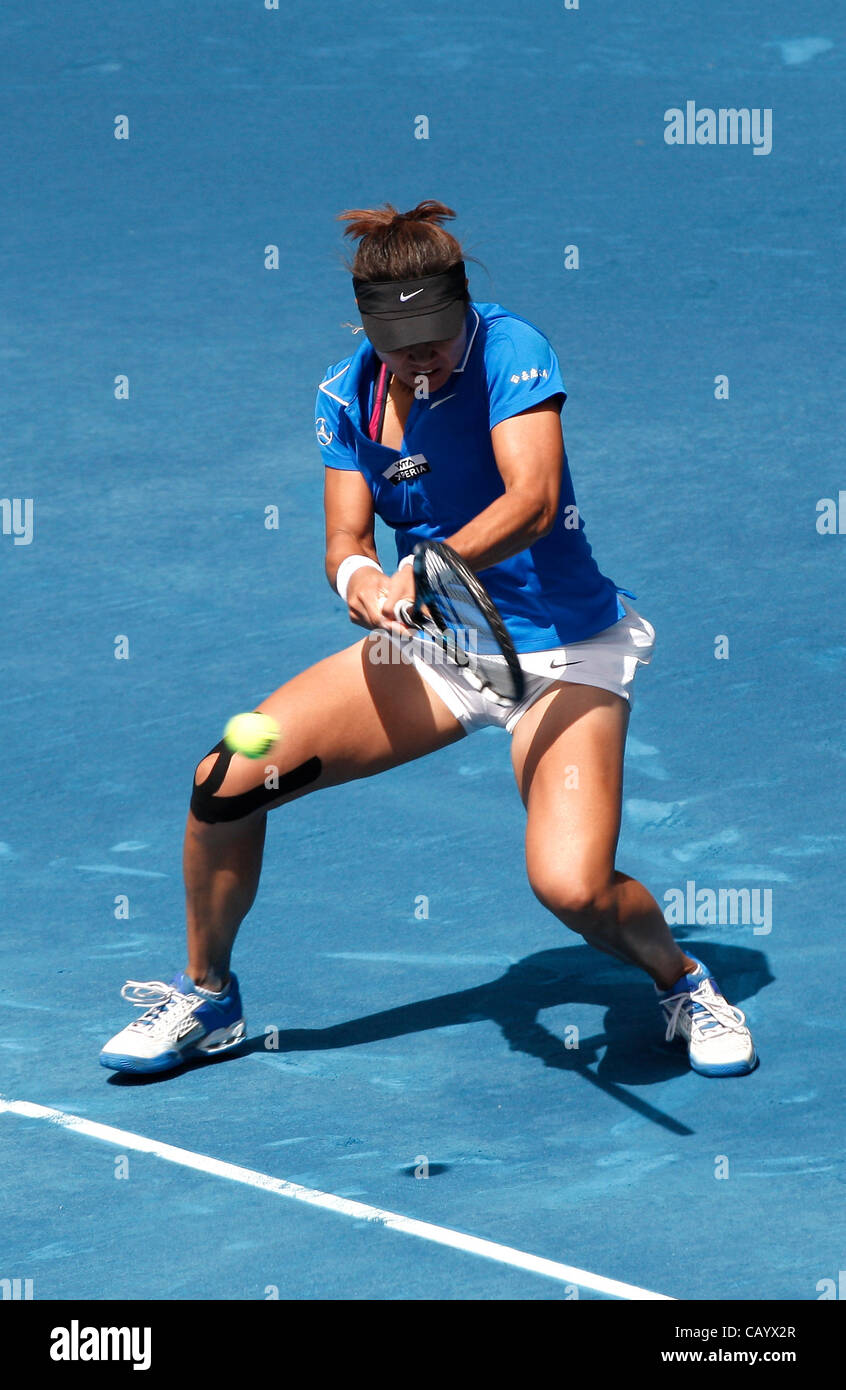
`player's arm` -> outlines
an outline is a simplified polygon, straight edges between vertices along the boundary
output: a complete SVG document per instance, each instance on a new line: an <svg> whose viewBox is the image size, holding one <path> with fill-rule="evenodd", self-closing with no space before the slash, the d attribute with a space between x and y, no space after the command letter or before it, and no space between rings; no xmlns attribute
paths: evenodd
<svg viewBox="0 0 846 1390"><path fill-rule="evenodd" d="M560 415L560 396L556 396L502 421L490 431L496 464L506 489L502 495L447 540L474 571L482 570L526 549L549 532L557 516L564 456L564 447Z"/></svg>
<svg viewBox="0 0 846 1390"><path fill-rule="evenodd" d="M324 500L326 542L325 570L329 583L334 589L339 565L349 556L359 554L379 563L375 544L373 499L369 488L361 472L328 467L325 471Z"/></svg>
<svg viewBox="0 0 846 1390"><path fill-rule="evenodd" d="M335 589L339 567L349 556L363 556L379 564L374 535L374 512L372 495L363 476L357 471L330 468L325 469L324 500L326 539L325 569L330 585ZM363 565L354 569L347 586L346 599L351 621L368 629L383 625L381 613L383 599L388 587L388 577L378 568ZM409 570L404 570L398 585L398 593L413 599L414 587Z"/></svg>

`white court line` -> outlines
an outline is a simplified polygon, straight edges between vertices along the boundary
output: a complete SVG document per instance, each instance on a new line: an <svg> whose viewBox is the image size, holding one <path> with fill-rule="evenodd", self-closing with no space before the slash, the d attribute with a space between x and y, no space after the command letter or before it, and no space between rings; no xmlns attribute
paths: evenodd
<svg viewBox="0 0 846 1390"><path fill-rule="evenodd" d="M671 1297L508 1247L497 1243L323 1192L113 1127L30 1102L10 1101L0 1096L0 1112L29 1118L46 1120L62 1128L127 1149L144 1152L181 1166L230 1180L360 1220L366 1221L534 1273L581 1286L620 1299L675 1301Z"/></svg>

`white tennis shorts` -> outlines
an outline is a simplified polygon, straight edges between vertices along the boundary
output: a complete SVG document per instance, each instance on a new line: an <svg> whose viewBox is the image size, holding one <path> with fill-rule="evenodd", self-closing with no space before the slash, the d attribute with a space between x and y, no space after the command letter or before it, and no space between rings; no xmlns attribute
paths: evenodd
<svg viewBox="0 0 846 1390"><path fill-rule="evenodd" d="M618 622L585 640L555 649L518 654L525 681L524 696L516 705L499 703L489 692L476 690L465 678L461 668L448 661L432 662L430 643L428 651L419 656L421 638L387 634L398 649L404 648L404 660L412 663L426 682L440 697L468 733L492 725L504 727L510 734L533 703L550 688L561 682L583 684L611 691L633 704L633 683L638 667L651 661L655 643L655 631L651 624L639 614L624 596L619 595L626 614Z"/></svg>

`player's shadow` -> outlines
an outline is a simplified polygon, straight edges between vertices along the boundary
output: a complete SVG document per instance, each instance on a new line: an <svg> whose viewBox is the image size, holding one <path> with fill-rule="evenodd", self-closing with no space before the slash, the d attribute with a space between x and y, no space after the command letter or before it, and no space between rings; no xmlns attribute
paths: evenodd
<svg viewBox="0 0 846 1390"><path fill-rule="evenodd" d="M684 1047L669 1048L663 1040L661 1017L651 983L641 972L605 958L587 945L541 951L513 964L502 977L484 984L316 1029L280 1029L273 1041L279 1052L304 1052L347 1047L442 1028L488 1020L495 1022L512 1050L524 1052L551 1068L577 1072L642 1115L680 1134L692 1132L623 1087L648 1086L687 1072L689 1065ZM705 959L728 999L739 1006L773 980L763 952L747 947L688 941L685 949ZM538 1021L542 1011L571 1004L607 1006L602 1033L579 1039L575 1048ZM265 1034L247 1040L239 1052L263 1052L271 1039Z"/></svg>
<svg viewBox="0 0 846 1390"><path fill-rule="evenodd" d="M541 951L514 963L500 978L465 990L418 1001L317 1029L280 1029L272 1038L266 1032L245 1041L230 1057L267 1051L272 1040L273 1055L344 1048L449 1027L486 1021L495 1021L512 1050L523 1052L552 1068L577 1073L642 1116L680 1135L693 1132L627 1088L650 1086L685 1073L689 1066L683 1046L669 1047L663 1040L662 1023L651 982L638 970L613 961L584 945ZM764 953L751 947L684 940L685 948L706 961L728 999L738 1006L773 981ZM542 1011L573 1004L606 1007L602 1033L579 1038L575 1048L538 1021ZM139 1076L116 1074L110 1079L114 1085L140 1085L168 1081L181 1072ZM199 1059L186 1065L192 1069L216 1064L219 1059Z"/></svg>

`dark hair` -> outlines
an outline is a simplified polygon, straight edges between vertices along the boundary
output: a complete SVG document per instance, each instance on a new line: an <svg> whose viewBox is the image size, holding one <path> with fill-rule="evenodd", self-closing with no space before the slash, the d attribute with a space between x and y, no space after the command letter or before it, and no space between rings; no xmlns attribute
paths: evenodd
<svg viewBox="0 0 846 1390"><path fill-rule="evenodd" d="M348 210L338 214L338 220L348 222L343 234L359 241L354 258L348 269L360 279L371 281L391 281L414 280L445 271L464 259L460 242L441 224L456 217L454 211L441 202L429 199L420 203L410 211L402 213L387 202L381 208Z"/></svg>

